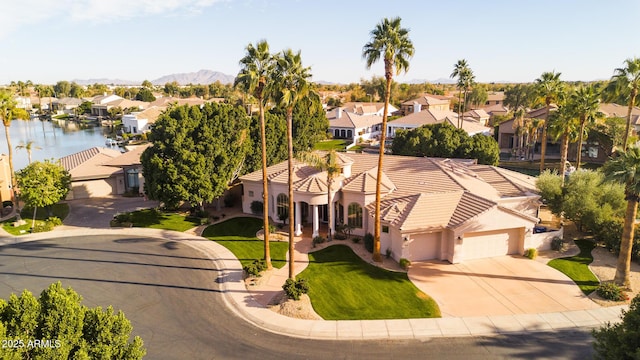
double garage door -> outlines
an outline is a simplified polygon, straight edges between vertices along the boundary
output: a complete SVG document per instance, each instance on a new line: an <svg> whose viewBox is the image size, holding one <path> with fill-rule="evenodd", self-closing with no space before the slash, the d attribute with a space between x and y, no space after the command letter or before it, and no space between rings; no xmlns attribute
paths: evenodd
<svg viewBox="0 0 640 360"><path fill-rule="evenodd" d="M484 258L507 255L508 254L517 254L519 250L520 229L507 229L509 230L490 231L486 232L468 233L464 235L463 245L464 251L464 260Z"/></svg>

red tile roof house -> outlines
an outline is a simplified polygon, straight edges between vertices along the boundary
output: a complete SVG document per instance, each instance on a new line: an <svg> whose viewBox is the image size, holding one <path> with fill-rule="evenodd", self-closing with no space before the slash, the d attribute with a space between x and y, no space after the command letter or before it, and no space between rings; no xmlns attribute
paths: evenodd
<svg viewBox="0 0 640 360"><path fill-rule="evenodd" d="M458 114L448 110L444 111L440 110L420 110L420 105L416 103L415 112L387 123L387 138L393 138L397 130L410 130L424 125L448 122L456 128L458 125ZM480 122L470 117L463 117L462 129L467 132L470 136L477 134L491 135L493 129L482 125Z"/></svg>
<svg viewBox="0 0 640 360"><path fill-rule="evenodd" d="M382 184L382 213L381 249L384 254L388 248L395 260L406 258L412 261L438 259L456 263L471 259L522 253L528 248L549 249L551 238L546 234L533 234L533 229L538 221L539 197L535 192L534 178L497 167L475 164L474 160L462 160L410 157L389 155L385 157ZM314 236L318 235L320 222L327 222L329 208L335 213L336 224L350 224L355 228L353 234L361 236L373 232L375 188L378 155L372 154L350 154L340 154L341 173L332 186L334 204L327 206L327 174L301 162L296 162L294 170L295 232L300 236L303 226L310 226ZM285 161L268 168L269 190L269 212L272 219L279 221L279 214L288 213L287 190L287 167ZM243 187L243 211L251 214L251 202L261 201L261 170L240 177ZM335 224L329 225L335 230Z"/></svg>

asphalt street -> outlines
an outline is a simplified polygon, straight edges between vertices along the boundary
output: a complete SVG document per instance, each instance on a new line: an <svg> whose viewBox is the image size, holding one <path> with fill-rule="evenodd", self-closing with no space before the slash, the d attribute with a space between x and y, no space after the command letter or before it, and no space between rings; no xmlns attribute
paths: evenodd
<svg viewBox="0 0 640 360"><path fill-rule="evenodd" d="M25 288L37 295L51 283L60 280L65 287L70 286L83 296L85 305L92 307L113 305L116 310L122 310L133 324L134 334L142 337L150 359L363 359L419 358L448 359L544 358L583 359L592 357L590 331L562 331L483 337L435 338L427 341L409 340L362 341L331 341L291 338L262 330L236 316L225 304L217 282L218 274L215 263L184 243L152 238L117 236L90 236L38 241L0 247L0 297L7 299L11 293L20 293Z"/></svg>

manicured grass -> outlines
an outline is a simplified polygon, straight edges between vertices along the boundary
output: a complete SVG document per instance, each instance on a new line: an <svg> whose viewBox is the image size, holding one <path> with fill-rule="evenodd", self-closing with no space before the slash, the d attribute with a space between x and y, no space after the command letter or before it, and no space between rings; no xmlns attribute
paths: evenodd
<svg viewBox="0 0 640 360"><path fill-rule="evenodd" d="M134 227L144 227L177 231L183 232L201 224L196 220L190 219L185 215L178 213L165 213L157 211L153 209L146 209L142 210L131 212L131 219Z"/></svg>
<svg viewBox="0 0 640 360"><path fill-rule="evenodd" d="M366 263L347 246L341 245L335 245L309 254L310 265L298 276L307 280L310 286L309 293L314 310L326 320L359 320L382 319L432 318L441 316L439 308L434 300L419 290L408 278L406 273L391 272Z"/></svg>
<svg viewBox="0 0 640 360"><path fill-rule="evenodd" d="M573 257L556 259L549 261L548 265L560 271L572 279L579 287L585 295L588 295L598 287L599 283L598 279L591 271L588 266L593 260L591 252L595 246L593 242L586 240L576 240L575 243L581 250L579 254Z"/></svg>
<svg viewBox="0 0 640 360"><path fill-rule="evenodd" d="M2 225L4 230L10 234L16 236L29 234L33 223L33 208L23 208L20 212L22 219L27 222L23 225L14 228L13 224L16 220L15 217L6 221ZM69 207L67 203L52 204L51 211L52 215L63 220L69 215ZM36 225L43 223L49 216L48 211L44 208L38 208L36 211Z"/></svg>
<svg viewBox="0 0 640 360"><path fill-rule="evenodd" d="M255 236L257 231L261 229L263 224L262 219L247 217L236 217L207 227L203 233L203 236L224 246L228 249L239 259L243 266L250 264L257 259L262 259L264 256L264 242ZM286 263L286 254L288 250L288 241L276 241L270 240L270 253L272 261L272 265L277 268L282 268Z"/></svg>
<svg viewBox="0 0 640 360"><path fill-rule="evenodd" d="M345 149L345 147L350 143L346 140L335 139L333 140L323 141L319 142L314 145L314 149L317 150L328 151L334 149L332 150L341 151Z"/></svg>

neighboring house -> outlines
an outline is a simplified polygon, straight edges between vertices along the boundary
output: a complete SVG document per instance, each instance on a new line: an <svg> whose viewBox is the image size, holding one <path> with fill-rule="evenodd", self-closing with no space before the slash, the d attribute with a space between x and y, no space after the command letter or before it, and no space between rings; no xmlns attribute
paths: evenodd
<svg viewBox="0 0 640 360"><path fill-rule="evenodd" d="M538 219L539 197L535 192L535 178L493 166L475 164L473 160L460 160L388 155L385 159L382 178L381 231L381 249L384 254L388 249L395 260L406 258L412 261L437 259L457 263L467 260L512 254L522 254L526 248L548 249L550 245L548 238L543 239L532 234ZM328 221L328 211L334 212L335 224L327 224L333 230L337 224L349 224L353 229L353 234L360 236L374 232L374 207L378 156L374 154L338 154L341 172L332 185L334 204L327 204L327 173L300 162L295 163L293 176L294 180L295 232L300 236L303 225L312 228L312 236L318 235L320 223ZM289 213L287 184L288 174L286 161L268 168L270 206L268 210L271 218L279 222ZM251 202L261 201L262 185L261 170L240 177L243 187L243 211L251 214Z"/></svg>
<svg viewBox="0 0 640 360"><path fill-rule="evenodd" d="M474 109L476 110L471 110L464 113L463 112L463 117L466 118L470 118L478 122L483 126L486 126L490 118L490 116L487 112L482 109Z"/></svg>
<svg viewBox="0 0 640 360"><path fill-rule="evenodd" d="M109 95L103 94L105 95L94 97L92 101L91 112L91 116L97 116L106 117L110 114L108 114L109 103L119 100L123 100L123 98L119 96L114 94Z"/></svg>
<svg viewBox="0 0 640 360"><path fill-rule="evenodd" d="M125 190L124 176L121 168L106 165L108 162L121 155L121 151L105 148L96 147L60 158L60 162L64 169L70 173L71 177L71 189L66 198L68 200L124 194Z"/></svg>
<svg viewBox="0 0 640 360"><path fill-rule="evenodd" d="M136 134L140 134L146 132L150 130L150 126L156 121L158 117L167 107L163 107L153 106L146 109L141 112L134 112L130 114L126 114L122 116L123 131L127 133Z"/></svg>
<svg viewBox="0 0 640 360"><path fill-rule="evenodd" d="M527 139L524 132L519 133L517 127L514 126L515 118L502 122L498 127L497 139L500 150L504 157L508 154L513 154L520 158L526 158L526 154L523 153L523 150L526 146ZM547 142L547 147L545 155L546 158L559 158L560 154L560 146L559 142L554 140L552 134L548 131ZM539 108L528 111L525 116L524 123L529 119L544 119L546 115L546 109L544 106ZM539 154L540 150L542 133L542 128L538 129L537 141L530 151L534 152L529 155ZM551 104L551 113L557 109L556 104Z"/></svg>
<svg viewBox="0 0 640 360"><path fill-rule="evenodd" d="M29 111L32 109L32 105L30 96L14 96L13 98L16 102L15 108L19 108Z"/></svg>
<svg viewBox="0 0 640 360"><path fill-rule="evenodd" d="M430 110L441 111L449 111L451 106L451 98L446 96L437 95L431 94L426 94L415 99L409 100L402 103L400 111L401 115L404 116L414 113L422 111Z"/></svg>
<svg viewBox="0 0 640 360"><path fill-rule="evenodd" d="M458 114L452 111L444 111L432 110L418 111L416 107L416 112L397 119L387 124L387 135L389 138L393 138L397 130L407 130L416 128L425 125L448 122L457 128L458 124ZM467 132L470 136L481 133L481 134L490 135L493 129L484 126L480 123L470 118L463 118L462 129Z"/></svg>
<svg viewBox="0 0 640 360"><path fill-rule="evenodd" d="M125 193L136 193L140 195L144 195L144 178L142 174L142 167L140 159L142 152L152 145L150 144L131 147L127 147L128 151L115 158L111 159L103 164L106 166L116 167L122 169L124 176Z"/></svg>
<svg viewBox="0 0 640 360"><path fill-rule="evenodd" d="M489 92L487 95L487 99L485 103L485 107L497 105L503 105L505 96L504 92Z"/></svg>
<svg viewBox="0 0 640 360"><path fill-rule="evenodd" d="M52 102L53 109L59 113L61 112L65 114L75 114L75 109L81 105L83 101L82 99L74 98L66 97L68 98L63 98Z"/></svg>
<svg viewBox="0 0 640 360"><path fill-rule="evenodd" d="M379 115L381 118L384 112L384 102L348 102L339 107L344 111L361 115ZM399 110L391 104L388 105L387 115L391 116Z"/></svg>
<svg viewBox="0 0 640 360"><path fill-rule="evenodd" d="M628 105L621 105L613 103L600 103L600 110L606 117L613 118L622 118L626 120L628 113ZM633 129L636 133L640 132L640 108L636 106L632 108L631 118L631 122Z"/></svg>
<svg viewBox="0 0 640 360"><path fill-rule="evenodd" d="M501 104L497 104L499 105L491 105L483 107L482 110L483 110L490 116L490 120L494 118L496 116L501 116L506 115L509 113L509 109L503 105Z"/></svg>
<svg viewBox="0 0 640 360"><path fill-rule="evenodd" d="M359 140L365 141L376 138L380 133L382 120L382 116L376 114L370 115L363 115L347 111L339 107L327 113L329 123L328 132L332 135L334 139L346 139L353 143Z"/></svg>
<svg viewBox="0 0 640 360"><path fill-rule="evenodd" d="M9 201L13 201L13 193L11 189L11 174L8 155L4 154L0 154L0 202Z"/></svg>

